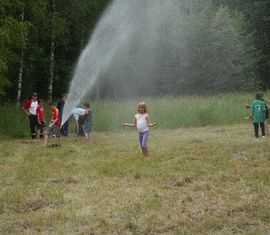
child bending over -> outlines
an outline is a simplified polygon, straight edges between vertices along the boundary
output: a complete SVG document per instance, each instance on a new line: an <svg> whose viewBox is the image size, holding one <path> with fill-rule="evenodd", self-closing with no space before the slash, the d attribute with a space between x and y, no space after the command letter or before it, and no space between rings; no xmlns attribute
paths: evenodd
<svg viewBox="0 0 270 235"><path fill-rule="evenodd" d="M84 102L84 108L85 110L81 117L82 117L83 121L82 127L86 138L89 139L92 128L92 112L90 108L90 103L86 102L85 104Z"/></svg>
<svg viewBox="0 0 270 235"><path fill-rule="evenodd" d="M51 119L47 129L46 129L45 133L44 142L44 146L46 146L48 138L49 137L55 137L59 138L60 136L60 125L61 127L60 115L59 110L54 106L52 102L51 103L50 101L49 106L51 110Z"/></svg>

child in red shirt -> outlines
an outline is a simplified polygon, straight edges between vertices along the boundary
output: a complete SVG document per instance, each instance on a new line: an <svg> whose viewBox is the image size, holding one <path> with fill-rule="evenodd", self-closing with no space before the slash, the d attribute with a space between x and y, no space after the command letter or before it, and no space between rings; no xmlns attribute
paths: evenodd
<svg viewBox="0 0 270 235"><path fill-rule="evenodd" d="M37 120L38 124L37 127L38 136L39 138L43 138L43 136L45 125L45 110L43 106L42 107L42 102L39 98L38 102L38 106L36 110L37 114Z"/></svg>
<svg viewBox="0 0 270 235"><path fill-rule="evenodd" d="M24 111L29 118L29 122L31 131L31 135L32 139L36 139L36 135L37 119L37 114L36 112L38 104L37 98L37 94L33 92L32 97L27 103L23 104L23 107L22 107Z"/></svg>
<svg viewBox="0 0 270 235"><path fill-rule="evenodd" d="M44 146L46 146L48 138L49 137L60 137L60 129L61 125L60 118L60 113L58 109L54 106L52 102L51 103L50 101L49 106L51 110L51 119L47 129L46 128L44 142Z"/></svg>

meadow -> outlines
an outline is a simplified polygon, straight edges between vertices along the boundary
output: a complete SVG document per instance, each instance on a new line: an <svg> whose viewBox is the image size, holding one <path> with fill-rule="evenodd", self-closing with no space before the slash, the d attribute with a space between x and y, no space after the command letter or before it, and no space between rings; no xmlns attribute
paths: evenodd
<svg viewBox="0 0 270 235"><path fill-rule="evenodd" d="M122 123L127 122L132 122L134 115L137 110L137 104L142 100L146 102L152 120L158 123L160 129L176 129L182 127L200 127L210 125L225 125L243 123L244 117L249 113L243 106L244 103L249 103L254 99L252 94L229 94L225 95L203 97L197 96L152 98L126 100L104 100L91 102L91 107L94 116L93 123L93 127L95 131L113 131L122 129ZM29 136L28 120L20 107L8 104L0 106L1 119L0 122L0 138L20 138ZM44 106L47 111L47 121L49 121L49 109L46 104ZM71 117L71 124L74 125L74 122Z"/></svg>
<svg viewBox="0 0 270 235"><path fill-rule="evenodd" d="M43 147L41 141L27 142L22 138L28 134L27 123L24 116L17 115L18 123L13 125L22 126L20 138L14 138L13 128L10 135L1 134L0 150L0 234L178 234L270 234L270 168L269 139L254 139L252 125L243 119L247 111L242 108L243 102L248 102L252 97L247 96L236 97L202 98L197 97L180 99L168 98L170 102L163 100L146 100L153 119L160 124L151 130L149 144L151 160L143 160L137 141L137 134L135 130L121 128L121 122L131 120L136 106L136 101L117 102L93 103L95 123L93 135L90 141L72 136L61 139L59 143L52 139L47 148ZM217 123L206 123L211 112L219 118ZM13 123L11 116L8 123ZM183 110L176 110L177 106ZM109 122L112 126L106 127Z"/></svg>
<svg viewBox="0 0 270 235"><path fill-rule="evenodd" d="M0 142L0 234L7 234L156 234L270 234L270 177L269 173L270 157L269 151L270 145L269 139L254 139L249 124L224 126L224 127L183 128L172 130L152 130L149 144L151 160L143 160L137 142L137 131L101 132L94 133L91 141L74 137L61 140L60 146L44 148L40 142L26 144L20 140L4 140Z"/></svg>

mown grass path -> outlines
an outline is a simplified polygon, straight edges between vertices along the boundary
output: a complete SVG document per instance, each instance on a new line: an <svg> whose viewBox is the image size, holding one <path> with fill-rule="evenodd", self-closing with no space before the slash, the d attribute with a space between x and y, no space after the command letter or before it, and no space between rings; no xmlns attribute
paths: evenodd
<svg viewBox="0 0 270 235"><path fill-rule="evenodd" d="M130 131L94 133L93 139L89 141L73 137L61 140L60 147L44 148L41 142L26 144L18 140L0 140L0 234L30 234L169 234L270 234L270 137L264 140L252 138L252 125L231 125L231 126L178 129L170 131L156 129L151 131L149 144L151 161L142 160L135 131Z"/></svg>

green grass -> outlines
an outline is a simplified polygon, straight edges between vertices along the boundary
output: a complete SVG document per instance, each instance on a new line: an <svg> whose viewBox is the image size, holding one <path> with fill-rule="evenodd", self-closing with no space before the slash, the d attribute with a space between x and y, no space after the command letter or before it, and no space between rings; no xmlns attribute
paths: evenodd
<svg viewBox="0 0 270 235"><path fill-rule="evenodd" d="M198 128L184 128L169 130L158 127L151 130L149 142L151 161L143 160L137 141L137 132L126 129L112 132L94 132L91 141L73 137L61 139L60 147L52 148L43 148L41 142L24 144L19 140L0 140L0 234L7 234L157 234L270 234L270 177L269 172L270 168L269 139L255 139L252 134L252 124L241 124L217 127L213 126Z"/></svg>
<svg viewBox="0 0 270 235"><path fill-rule="evenodd" d="M183 127L200 127L210 125L224 125L241 123L248 112L243 106L243 104L251 102L253 99L252 95L246 94L237 95L235 94L230 94L228 95L213 96L207 97L193 96L172 98L172 97L145 99L148 109L153 121L158 122L160 127L166 129L173 129ZM141 100L127 100L123 101L104 101L92 103L94 114L94 125L96 130L101 130L103 131L119 129L122 122L132 121L135 113L137 110L137 105Z"/></svg>
<svg viewBox="0 0 270 235"><path fill-rule="evenodd" d="M243 103L250 103L253 99L253 95L249 94L230 94L226 95L203 97L195 96L171 98L173 97L154 98L150 98L143 100L147 103L149 112L153 121L157 122L162 129L173 129L183 127L200 127L210 125L224 125L242 123L244 122L244 118L248 112L243 106ZM119 130L123 122L132 122L134 115L137 110L137 105L141 100L132 100L112 101L106 100L93 102L91 105L94 115L93 122L93 129L96 131L104 131ZM29 136L28 120L22 110L14 106L10 105L11 106L0 106L0 112L2 115L2 119L0 123L0 132L2 136L17 137L25 137ZM49 109L45 106L47 110L47 115L49 118ZM69 129L74 130L74 126ZM70 122L74 125L74 121Z"/></svg>

